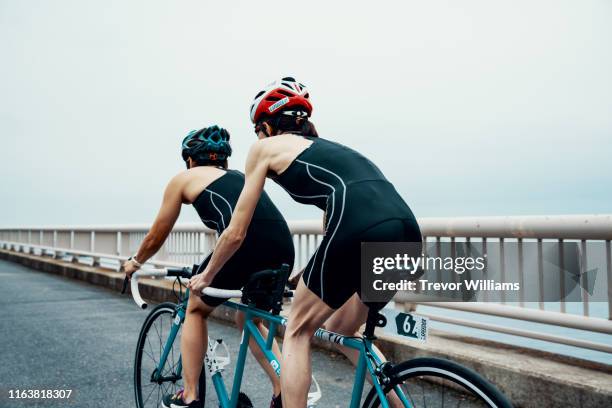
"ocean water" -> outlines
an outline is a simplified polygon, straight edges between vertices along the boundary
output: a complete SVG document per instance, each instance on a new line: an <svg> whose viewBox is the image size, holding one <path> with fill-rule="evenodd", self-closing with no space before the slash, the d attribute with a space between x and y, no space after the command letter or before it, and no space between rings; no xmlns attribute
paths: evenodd
<svg viewBox="0 0 612 408"><path fill-rule="evenodd" d="M612 365L612 354L599 351L518 336L444 323L431 320L430 328L495 341L534 349ZM559 326L531 322L513 319L452 310L430 306L418 305L416 313L433 314L498 325L508 327L539 332L569 338L579 339L608 345L612 345L612 335L568 328ZM608 311L608 304L604 302L590 302L590 313L592 317L606 318ZM582 303L566 303L566 313L582 315ZM559 311L560 304L547 304L546 310ZM525 304L526 307L537 309L539 305L535 304Z"/></svg>

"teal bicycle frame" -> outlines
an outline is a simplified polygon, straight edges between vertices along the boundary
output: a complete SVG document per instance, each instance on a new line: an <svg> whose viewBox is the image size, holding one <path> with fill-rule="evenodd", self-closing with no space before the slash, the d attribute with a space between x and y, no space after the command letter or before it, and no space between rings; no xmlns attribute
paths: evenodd
<svg viewBox="0 0 612 408"><path fill-rule="evenodd" d="M272 351L273 340L278 330L278 326L287 326L287 319L283 317L232 301L227 301L223 304L245 314L245 322L242 334L230 397L222 377L221 370L209 369L215 390L222 408L233 408L237 406L250 339L253 338L273 369L280 375L280 364ZM326 341L359 351L359 356L352 393L350 408L358 408L361 401L366 374L369 373L383 408L389 408L389 403L383 390L387 378L381 369L383 362L372 347L372 339L366 338L349 337L319 328L313 336ZM176 375L171 378L164 378L159 376L164 366L181 325L184 322L187 304L187 299L178 305L177 310L169 336L165 344L159 364L151 379L155 381L168 381L174 378L181 379L182 361L178 362ZM259 318L269 323L269 334L265 340L253 322L253 318ZM394 387L395 392L406 408L411 406L400 387ZM189 298L188 291L185 299Z"/></svg>

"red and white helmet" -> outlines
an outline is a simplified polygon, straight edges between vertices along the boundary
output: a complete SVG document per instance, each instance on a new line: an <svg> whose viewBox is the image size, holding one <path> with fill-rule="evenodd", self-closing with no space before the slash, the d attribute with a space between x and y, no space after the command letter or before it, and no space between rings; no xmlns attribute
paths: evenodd
<svg viewBox="0 0 612 408"><path fill-rule="evenodd" d="M310 116L312 112L312 106L309 99L309 92L305 85L297 81L292 77L286 77L277 80L266 86L264 90L260 91L256 96L250 109L250 118L253 123L257 123L263 115L271 115L280 110L285 110L288 108L299 108Z"/></svg>

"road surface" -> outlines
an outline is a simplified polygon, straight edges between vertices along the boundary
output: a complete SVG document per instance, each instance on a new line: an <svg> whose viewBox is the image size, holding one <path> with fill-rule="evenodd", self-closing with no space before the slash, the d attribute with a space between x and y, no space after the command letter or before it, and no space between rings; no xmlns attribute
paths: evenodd
<svg viewBox="0 0 612 408"><path fill-rule="evenodd" d="M0 261L0 377L0 408L27 407L133 407L133 358L140 327L147 313L138 309L128 295L123 295L85 283L35 271L6 261ZM325 407L345 407L350 397L353 369L343 357L316 350L313 354L313 370L323 392L323 397L318 406ZM250 355L242 386L257 407L268 407L271 390L266 376ZM9 399L9 390L59 389L73 390L69 400L25 400ZM211 337L224 339L235 354L240 334L234 328L212 321L210 325ZM207 406L218 406L209 380Z"/></svg>

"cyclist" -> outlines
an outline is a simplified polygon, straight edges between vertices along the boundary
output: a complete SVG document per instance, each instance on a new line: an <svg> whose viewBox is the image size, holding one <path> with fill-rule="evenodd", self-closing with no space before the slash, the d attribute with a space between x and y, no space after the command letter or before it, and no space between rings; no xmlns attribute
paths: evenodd
<svg viewBox="0 0 612 408"><path fill-rule="evenodd" d="M232 151L229 141L231 135L225 130L214 125L188 134L182 142L182 156L188 168L174 177L166 188L161 208L154 223L135 256L124 264L124 269L128 277L160 249L173 227L179 215L182 204L192 204L205 225L221 234L229 224L239 196L244 184L244 175L236 170L227 170L227 160ZM294 265L294 248L292 238L285 220L264 191L255 203L251 225L245 233L243 245L227 262L209 283L215 288L238 289L243 287L251 274L261 270L278 268L283 264ZM173 395L164 395L163 406L167 408L190 407L202 407L204 402L197 399L198 394L197 385L207 344L207 318L214 308L226 300L207 296L200 296L191 291L181 339L184 389ZM257 347L251 347L252 352L272 381L273 387L272 406L280 404L280 382L274 370ZM210 260L209 255L194 273L201 273ZM260 320L256 323L264 338L268 332ZM241 328L244 321L243 315L238 313L236 321ZM273 351L280 358L280 350L275 343Z"/></svg>
<svg viewBox="0 0 612 408"><path fill-rule="evenodd" d="M215 252L203 273L189 283L192 290L199 291L208 285L217 272L244 241L259 197L263 190L266 177L270 177L288 192L294 200L304 204L315 205L324 211L324 238L307 265L297 287L284 338L281 370L282 400L285 407L305 407L310 380L310 340L316 329L325 323L325 328L348 335L354 335L367 317L368 306L359 298L360 278L360 243L372 241L386 242L393 241L421 242L422 237L414 215L392 185L372 162L358 152L340 144L318 137L315 127L309 120L312 110L309 93L305 86L291 77L285 77L269 85L257 94L251 108L251 120L255 125L255 131L259 139L251 148L247 159L245 184L230 223L218 240ZM343 350L352 362L356 361L356 351Z"/></svg>

